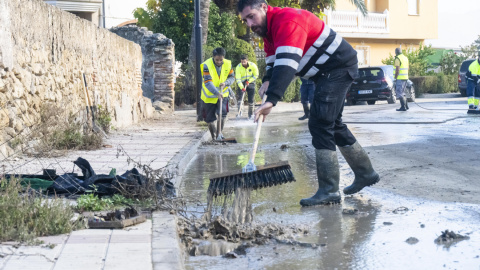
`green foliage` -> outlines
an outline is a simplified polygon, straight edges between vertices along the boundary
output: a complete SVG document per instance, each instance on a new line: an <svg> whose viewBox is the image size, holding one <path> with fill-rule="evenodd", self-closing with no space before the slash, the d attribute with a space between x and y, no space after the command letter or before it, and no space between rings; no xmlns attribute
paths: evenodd
<svg viewBox="0 0 480 270"><path fill-rule="evenodd" d="M428 61L427 57L434 54L435 52L431 45L426 46L420 43L418 49L410 48L407 50L402 50L403 54L408 58L409 62L409 76L423 76L427 74L427 69L431 67ZM394 65L395 57L391 53L388 58L382 60L382 63L388 65Z"/></svg>
<svg viewBox="0 0 480 270"><path fill-rule="evenodd" d="M227 53L226 58L232 61L232 67L235 68L240 62L240 57L242 54L246 54L248 58L249 61L254 63L257 64L257 60L252 46L247 42L243 40L236 38L232 38L225 48Z"/></svg>
<svg viewBox="0 0 480 270"><path fill-rule="evenodd" d="M0 179L0 241L31 241L36 237L68 233L77 228L78 224L71 221L74 216L74 212L71 206L60 198L46 198L29 188L22 188L18 179Z"/></svg>
<svg viewBox="0 0 480 270"><path fill-rule="evenodd" d="M175 43L175 60L184 63L186 63L188 59L194 18L194 4L192 0L162 0L162 8L153 19L152 27L154 32L163 34Z"/></svg>
<svg viewBox="0 0 480 270"><path fill-rule="evenodd" d="M443 55L440 64L442 70L445 75L451 75L458 74L459 68L462 62L466 59L464 56L460 56L453 52L448 52Z"/></svg>
<svg viewBox="0 0 480 270"><path fill-rule="evenodd" d="M100 198L96 195L94 191L81 195L77 200L77 208L84 211L97 211L114 209L120 207L124 207L125 205L129 205L134 204L135 200L125 198L123 195L115 194L111 197L104 197Z"/></svg>
<svg viewBox="0 0 480 270"><path fill-rule="evenodd" d="M465 59L470 58L477 58L478 54L478 53L480 50L480 34L477 39L470 45L465 47L461 47L462 52L465 56Z"/></svg>
<svg viewBox="0 0 480 270"><path fill-rule="evenodd" d="M446 75L442 73L437 74L432 76L428 76L408 77L414 84L416 94L419 96L425 93L443 93L458 92L458 79L457 75Z"/></svg>
<svg viewBox="0 0 480 270"><path fill-rule="evenodd" d="M302 83L301 82L300 78L296 77L294 78L296 79L292 80L292 81L287 88L284 95L282 99L282 101L287 102L296 102L300 101L300 87Z"/></svg>
<svg viewBox="0 0 480 270"><path fill-rule="evenodd" d="M235 16L227 12L220 13L218 6L211 2L210 7L208 25L207 47L208 46L212 48L221 47L226 47L231 41L234 37L233 33L234 31Z"/></svg>
<svg viewBox="0 0 480 270"><path fill-rule="evenodd" d="M146 27L150 30L152 30L153 23L154 19L156 13L160 10L162 2L161 0L147 0L146 4L147 8L148 9L138 8L133 11L133 16L138 20L137 25L142 27Z"/></svg>
<svg viewBox="0 0 480 270"><path fill-rule="evenodd" d="M111 119L112 121L111 115L107 108L103 108L103 107L99 105L97 109L97 122L104 131L108 133L110 131L111 125Z"/></svg>

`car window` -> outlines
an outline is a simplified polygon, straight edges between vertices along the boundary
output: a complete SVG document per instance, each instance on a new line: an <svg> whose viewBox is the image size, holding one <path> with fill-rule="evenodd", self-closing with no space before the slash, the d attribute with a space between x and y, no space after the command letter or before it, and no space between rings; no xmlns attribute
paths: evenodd
<svg viewBox="0 0 480 270"><path fill-rule="evenodd" d="M382 69L378 68L362 68L364 69L359 69L359 74L360 78L369 79L379 79L383 77L384 77L384 73Z"/></svg>
<svg viewBox="0 0 480 270"><path fill-rule="evenodd" d="M462 72L466 72L468 69L470 65L474 60L467 60L463 62L460 68L461 73Z"/></svg>

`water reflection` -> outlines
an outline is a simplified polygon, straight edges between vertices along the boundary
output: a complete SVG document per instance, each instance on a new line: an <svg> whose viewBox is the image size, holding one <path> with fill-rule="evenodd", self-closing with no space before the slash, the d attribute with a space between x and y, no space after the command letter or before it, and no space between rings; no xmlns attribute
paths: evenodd
<svg viewBox="0 0 480 270"><path fill-rule="evenodd" d="M241 256L234 261L236 269L437 269L479 269L480 261L479 222L480 208L476 205L442 203L413 198L406 198L374 188L363 191L360 195L346 197L341 205L300 208L299 200L314 193L317 187L313 149L310 145L310 136L303 126L292 126L287 133L280 128L268 126L264 129L269 136L262 137L255 163L259 165L285 160L289 160L297 182L286 184L256 191L252 195L254 220L258 222L271 222L284 225L295 224L307 224L310 228L309 235L298 236L298 241L318 244L318 249L284 245L273 242L267 245L250 248L246 256ZM201 205L190 205L190 209L203 209L206 203L206 193L209 183L209 175L216 173L241 169L248 161L250 145L240 143L236 145L202 147L195 159L191 162L183 181L182 192L201 201ZM186 265L188 269L226 269L232 267L232 261L221 257L199 256L187 258ZM445 229L453 230L470 236L470 240L462 241L447 249L434 243L434 239ZM253 136L253 127L247 125L229 130L239 141L250 143ZM353 176L345 161L340 159L342 181L351 180ZM405 135L406 140L415 139L431 131L426 128L423 134ZM404 241L413 236L420 241L412 246ZM342 213L344 209L358 209L357 213L351 215ZM410 209L403 213L393 213L398 206ZM397 138L385 138L385 143L399 143ZM287 140L289 148L280 151L281 144ZM372 139L376 139L376 135L372 132Z"/></svg>

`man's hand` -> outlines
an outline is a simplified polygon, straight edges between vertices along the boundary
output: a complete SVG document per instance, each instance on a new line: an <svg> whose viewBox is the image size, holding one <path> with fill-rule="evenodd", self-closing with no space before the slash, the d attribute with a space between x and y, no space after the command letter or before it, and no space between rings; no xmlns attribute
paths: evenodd
<svg viewBox="0 0 480 270"><path fill-rule="evenodd" d="M226 86L225 83L220 83L220 85L219 86L222 91L225 86Z"/></svg>
<svg viewBox="0 0 480 270"><path fill-rule="evenodd" d="M245 83L248 88L249 82L249 81L245 81L247 82Z"/></svg>
<svg viewBox="0 0 480 270"><path fill-rule="evenodd" d="M246 89L244 88L243 87L241 91L243 92L246 92Z"/></svg>
<svg viewBox="0 0 480 270"><path fill-rule="evenodd" d="M221 92L217 95L218 99L223 100L223 92L222 94Z"/></svg>
<svg viewBox="0 0 480 270"><path fill-rule="evenodd" d="M263 121L265 121L266 117L271 111L272 107L273 109L273 104L270 102L265 102L264 104L260 106L256 111L255 109L255 118L254 122L257 122L261 114L262 116L263 114ZM262 86L263 88L263 85Z"/></svg>
<svg viewBox="0 0 480 270"><path fill-rule="evenodd" d="M262 99L265 93L268 88L269 84L269 81L267 81L263 83L259 90L259 94Z"/></svg>

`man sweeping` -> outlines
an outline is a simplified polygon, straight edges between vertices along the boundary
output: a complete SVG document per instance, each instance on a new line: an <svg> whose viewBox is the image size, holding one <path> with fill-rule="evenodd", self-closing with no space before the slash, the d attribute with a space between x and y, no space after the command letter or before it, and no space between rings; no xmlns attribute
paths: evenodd
<svg viewBox="0 0 480 270"><path fill-rule="evenodd" d="M236 81L239 88L242 92L240 94L238 107L240 108L240 102L243 102L242 97L245 92L247 93L248 105L248 118L253 120L254 101L255 91L255 81L259 74L258 68L256 64L248 60L248 58L245 54L240 57L241 62L237 66L235 72Z"/></svg>
<svg viewBox="0 0 480 270"><path fill-rule="evenodd" d="M222 109L222 118L217 121L221 121L221 129L223 129L228 111L229 86L234 82L234 74L230 60L225 59L226 50L220 47L213 50L213 57L208 59L201 64L203 80L201 98L205 104L203 106L205 113L205 121L207 124L213 140L216 140L215 134L217 133L215 122L217 119L216 114L220 115L219 113ZM219 99L223 99L222 108L218 108Z"/></svg>
<svg viewBox="0 0 480 270"><path fill-rule="evenodd" d="M344 194L353 194L368 186L375 184L379 181L379 176L374 170L367 154L347 127L342 121L342 115L346 93L356 76L358 69L356 51L344 40L315 15L305 10L286 8L279 8L268 6L265 0L238 0L238 10L243 20L256 34L263 37L267 68L259 94L267 96L266 102L255 111L255 122L262 115L266 117L284 94L287 87L295 75L314 81L316 86L313 103L310 110L309 127L315 149L318 181L319 186L317 192L311 197L300 201L301 206L305 206L340 203L341 197L339 190L339 166L337 156L336 145L355 174L355 179L352 184L344 189Z"/></svg>

